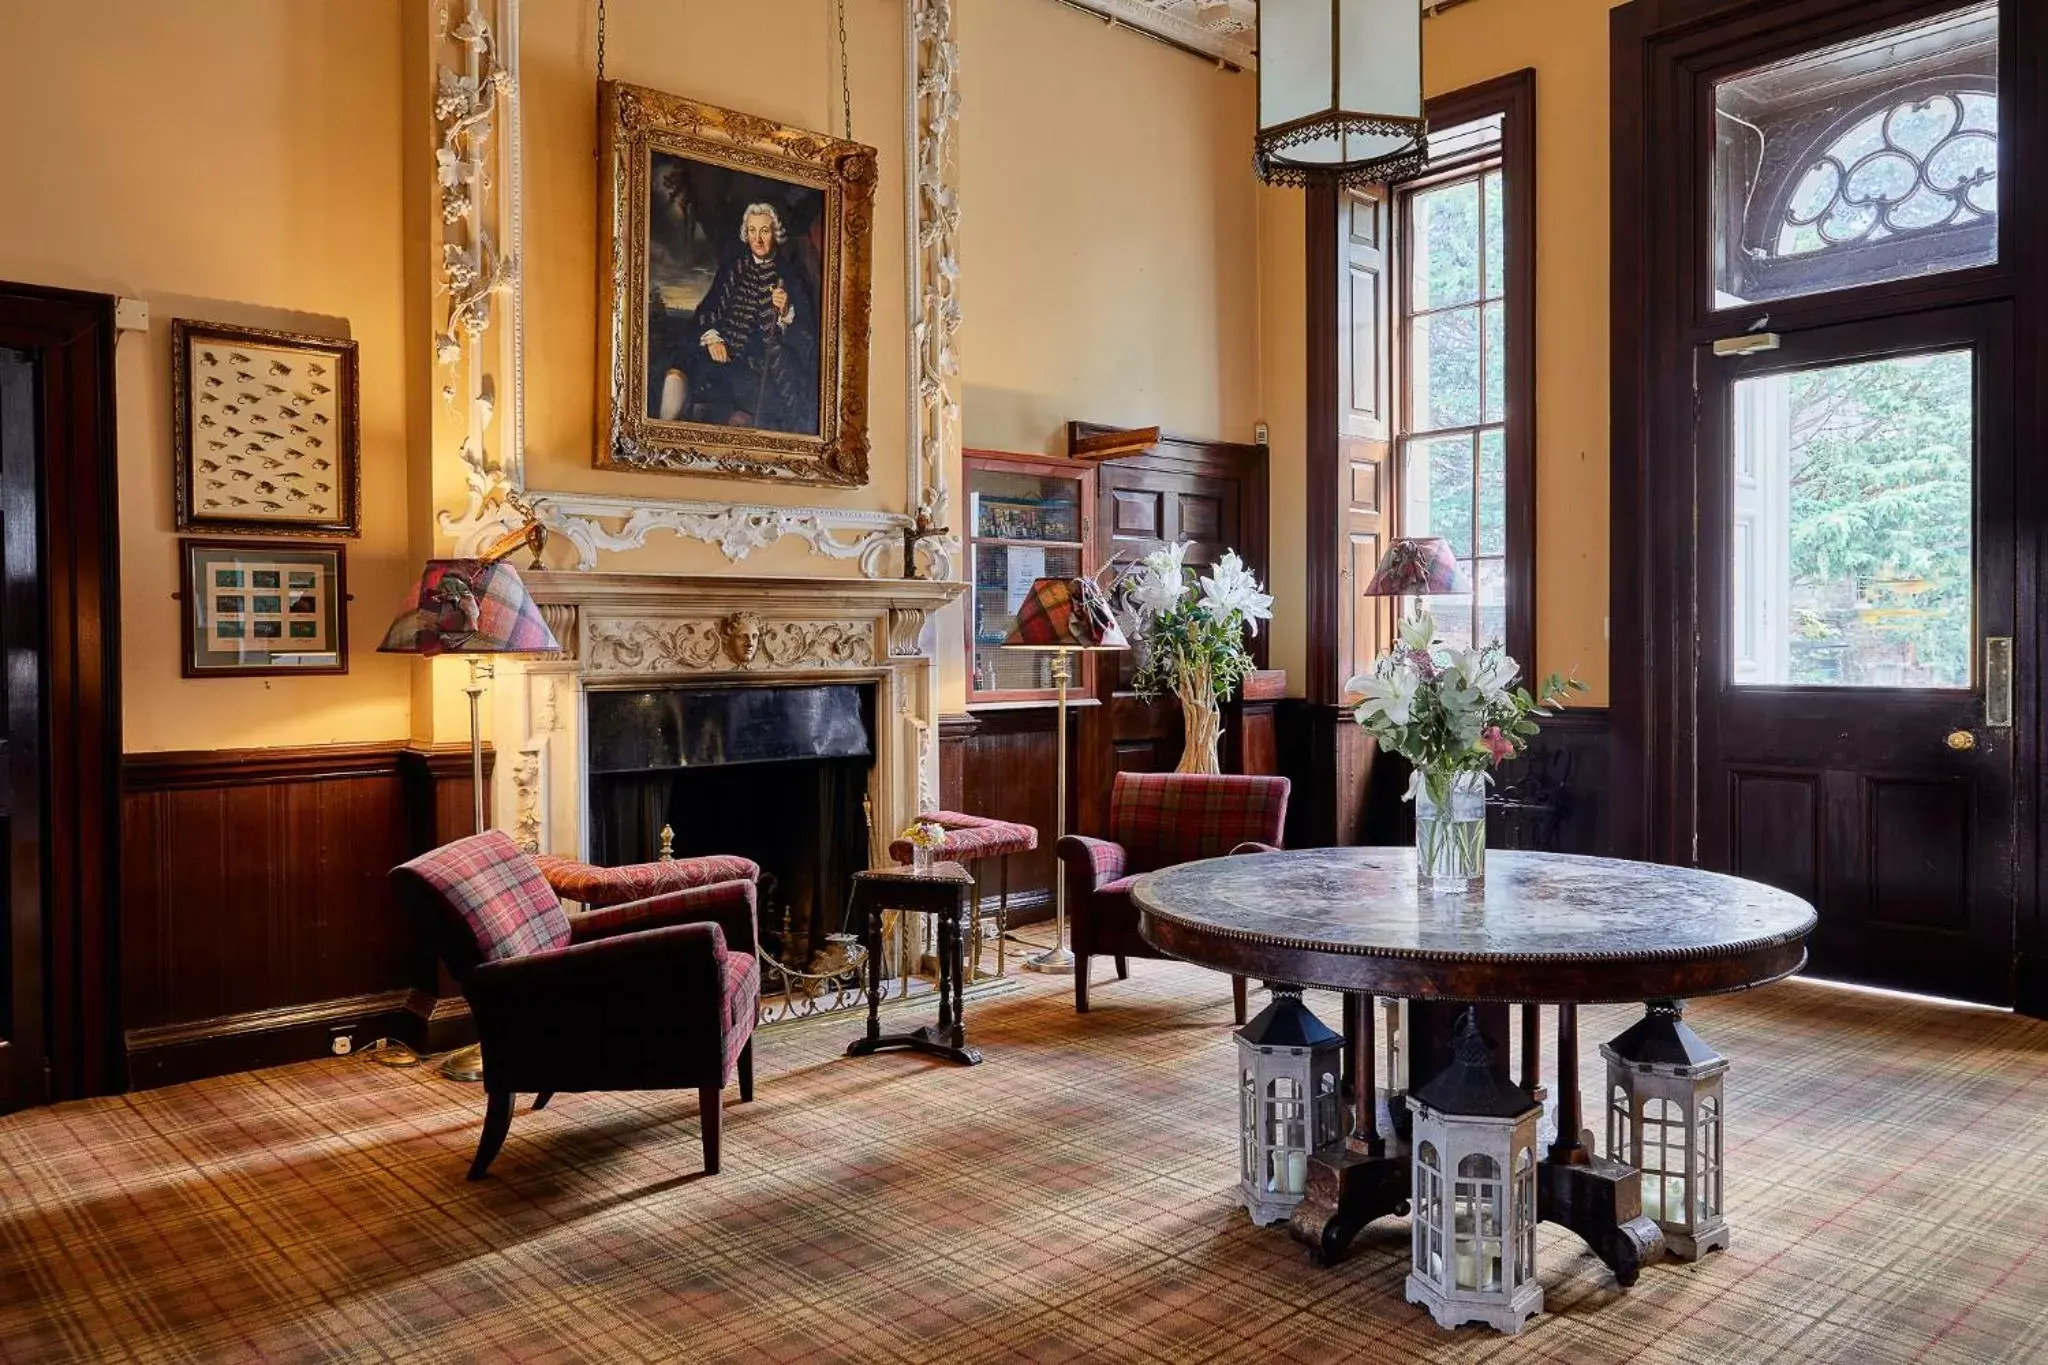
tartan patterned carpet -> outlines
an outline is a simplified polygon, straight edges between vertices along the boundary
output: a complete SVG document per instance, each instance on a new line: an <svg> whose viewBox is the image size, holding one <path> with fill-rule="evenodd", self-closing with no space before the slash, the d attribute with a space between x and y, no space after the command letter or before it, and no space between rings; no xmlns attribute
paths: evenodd
<svg viewBox="0 0 2048 1365"><path fill-rule="evenodd" d="M1315 1269L1280 1228L1254 1229L1235 1205L1228 980L1177 964L1139 961L1121 984L1100 963L1092 1015L1074 1016L1066 980L1028 978L1022 991L969 1007L971 1032L989 1060L972 1071L902 1055L841 1060L851 1021L769 1034L758 1047L758 1101L727 1109L723 1175L702 1178L693 1094L569 1095L518 1117L488 1182L463 1181L483 1110L479 1090L355 1056L16 1115L0 1121L0 1358L233 1360L1146 1361L2002 1362L2048 1359L2048 1026L1991 1013L1850 994L1798 982L1695 1006L1689 1017L1731 1060L1728 1162L1733 1248L1696 1265L1656 1264L1625 1294L1572 1236L1546 1225L1539 1248L1548 1307L1517 1339L1470 1327L1446 1334L1401 1300L1406 1224L1381 1222L1338 1269ZM1599 1042L1627 1025L1633 1010L1589 1009L1583 1024L1590 1098Z"/></svg>

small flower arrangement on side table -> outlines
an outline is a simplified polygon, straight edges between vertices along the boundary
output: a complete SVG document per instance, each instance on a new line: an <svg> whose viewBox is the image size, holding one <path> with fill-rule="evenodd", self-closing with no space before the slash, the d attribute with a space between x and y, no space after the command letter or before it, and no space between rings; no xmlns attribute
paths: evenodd
<svg viewBox="0 0 2048 1365"><path fill-rule="evenodd" d="M1550 716L1569 694L1586 690L1578 680L1553 673L1545 678L1535 694L1514 685L1520 666L1499 647L1438 649L1434 617L1424 608L1401 624L1398 647L1377 659L1370 672L1350 678L1346 691L1359 697L1354 717L1383 747L1405 757L1415 768L1406 798L1415 801L1418 877L1424 891L1461 892L1484 879L1485 793L1493 768L1521 753L1540 728L1536 718Z"/></svg>
<svg viewBox="0 0 2048 1365"><path fill-rule="evenodd" d="M897 836L912 845L912 866L914 872L922 874L930 871L937 853L944 845L946 832L943 826L932 820L916 820L909 825Z"/></svg>

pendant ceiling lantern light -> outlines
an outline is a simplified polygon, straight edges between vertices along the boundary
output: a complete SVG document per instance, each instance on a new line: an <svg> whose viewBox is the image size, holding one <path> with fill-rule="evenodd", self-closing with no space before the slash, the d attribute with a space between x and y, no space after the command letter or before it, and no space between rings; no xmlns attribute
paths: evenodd
<svg viewBox="0 0 2048 1365"><path fill-rule="evenodd" d="M1426 155L1421 52L1422 5L1416 0L1259 0L1258 71L1259 120L1255 148L1257 174L1269 185L1304 185L1329 179L1347 187L1396 178L1420 169Z"/></svg>

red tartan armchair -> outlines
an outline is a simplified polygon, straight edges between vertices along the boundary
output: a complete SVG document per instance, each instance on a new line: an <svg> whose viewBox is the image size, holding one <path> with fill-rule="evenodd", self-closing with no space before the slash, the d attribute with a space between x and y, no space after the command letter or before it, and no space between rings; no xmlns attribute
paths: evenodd
<svg viewBox="0 0 2048 1365"><path fill-rule="evenodd" d="M422 922L469 1003L482 1047L487 1115L469 1179L482 1179L509 1131L514 1094L534 1092L540 1110L556 1091L697 1089L706 1173L718 1172L722 1086L737 1073L742 1103L752 1098L751 1038L759 994L756 924L757 866L744 858L718 857L604 870L561 858L529 858L504 832L492 831L453 842L392 870L391 883L400 902ZM557 896L568 894L594 908L571 913Z"/></svg>
<svg viewBox="0 0 2048 1365"><path fill-rule="evenodd" d="M1074 981L1077 1013L1089 1010L1089 960L1092 955L1112 955L1119 979L1128 978L1128 957L1161 958L1167 956L1142 939L1128 889L1140 874L1187 862L1239 852L1275 851L1281 843L1290 784L1285 777L1162 773L1117 773L1112 787L1109 840L1069 834L1059 841L1058 852L1065 869L1075 966ZM1233 975L1235 1018L1240 1026L1246 1021L1246 982Z"/></svg>

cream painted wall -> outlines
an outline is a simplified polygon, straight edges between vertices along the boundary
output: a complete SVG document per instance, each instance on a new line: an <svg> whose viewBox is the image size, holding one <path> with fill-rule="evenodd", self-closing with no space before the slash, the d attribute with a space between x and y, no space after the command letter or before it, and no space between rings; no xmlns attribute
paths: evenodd
<svg viewBox="0 0 2048 1365"><path fill-rule="evenodd" d="M6 4L0 19L0 279L139 296L151 304L151 333L121 335L116 358L122 573L122 641L125 745L131 750L396 739L408 733L408 664L371 652L413 571L406 526L400 0L353 0L346 6L251 0L95 0L95 4ZM347 542L352 669L345 677L182 680L170 463L169 326L174 315L356 338L361 345L363 538Z"/></svg>
<svg viewBox="0 0 2048 1365"><path fill-rule="evenodd" d="M1448 92L1530 66L1537 71L1537 652L1536 671L1573 671L1588 684L1587 704L1606 704L1610 674L1607 647L1609 508L1609 10L1621 0L1482 0L1441 13L1425 27L1426 86L1430 94Z"/></svg>
<svg viewBox="0 0 2048 1365"><path fill-rule="evenodd" d="M1047 0L960 0L957 23L965 67L961 152L964 423L968 447L1063 454L1069 419L1148 425L1201 437L1249 440L1257 417L1256 182L1250 171L1255 82Z"/></svg>
<svg viewBox="0 0 2048 1365"><path fill-rule="evenodd" d="M1587 704L1607 701L1609 319L1608 314L1608 12L1615 0L1477 0L1438 14L1424 26L1425 84L1430 95L1445 93L1530 66L1537 71L1537 659L1528 671L1573 671L1588 684ZM1261 198L1262 404L1274 428L1274 545L1301 546L1303 486L1302 375L1304 355L1301 202L1297 192L1266 192ZM1274 623L1274 656L1298 694L1307 641L1301 616L1304 564L1298 554L1275 565L1275 590L1284 609Z"/></svg>

